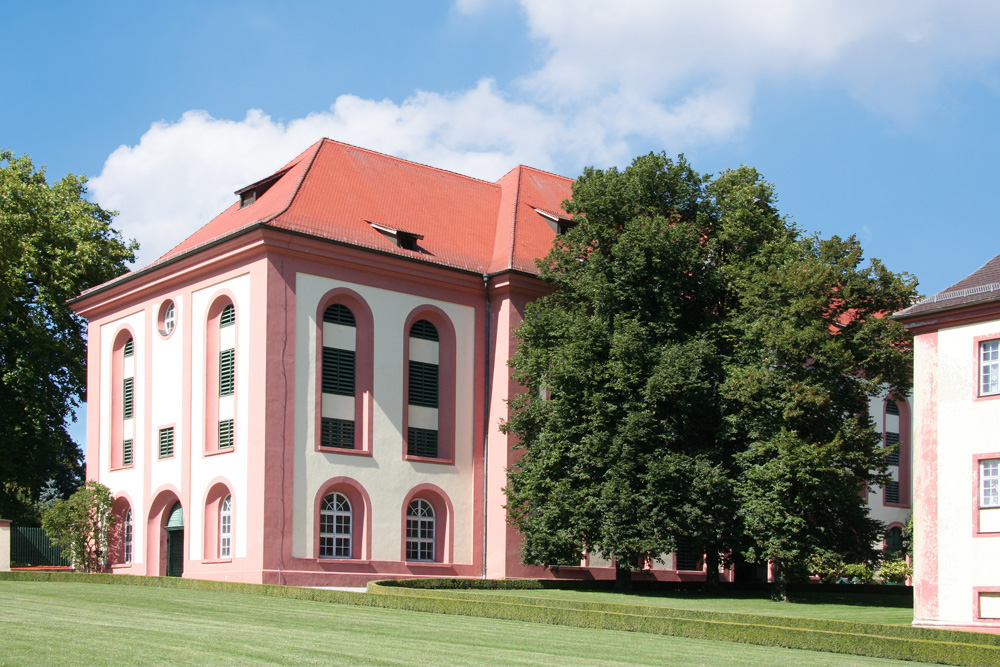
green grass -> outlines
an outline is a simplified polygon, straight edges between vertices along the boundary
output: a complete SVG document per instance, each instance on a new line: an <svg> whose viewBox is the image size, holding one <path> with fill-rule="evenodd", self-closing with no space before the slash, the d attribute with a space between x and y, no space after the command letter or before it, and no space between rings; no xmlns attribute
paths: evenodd
<svg viewBox="0 0 1000 667"><path fill-rule="evenodd" d="M776 602L762 596L750 595L717 597L694 593L643 593L619 594L605 591L543 590L515 590L488 591L492 594L531 598L604 603L659 606L687 610L742 613L797 618L810 618L895 625L911 625L913 618L912 606L909 599L898 596L856 596L822 593L802 595L790 602Z"/></svg>
<svg viewBox="0 0 1000 667"><path fill-rule="evenodd" d="M755 665L780 666L911 665L915 663L633 633L343 605L321 602L202 590L55 582L0 581L0 664L104 665L197 664L449 665Z"/></svg>

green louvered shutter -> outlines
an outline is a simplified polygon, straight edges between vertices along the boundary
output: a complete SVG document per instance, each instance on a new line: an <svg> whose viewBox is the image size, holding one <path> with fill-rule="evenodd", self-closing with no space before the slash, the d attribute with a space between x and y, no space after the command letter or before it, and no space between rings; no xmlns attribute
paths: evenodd
<svg viewBox="0 0 1000 667"><path fill-rule="evenodd" d="M407 454L411 456L416 456L434 458L438 456L438 430L409 427L407 441Z"/></svg>
<svg viewBox="0 0 1000 667"><path fill-rule="evenodd" d="M231 304L225 307L222 312L220 318L220 327L231 326L235 324L235 311L234 306Z"/></svg>
<svg viewBox="0 0 1000 667"><path fill-rule="evenodd" d="M412 405L434 408L438 408L438 377L439 373L437 365L416 361L409 361L409 370L408 403Z"/></svg>
<svg viewBox="0 0 1000 667"><path fill-rule="evenodd" d="M133 439L127 439L123 441L122 460L122 466L127 467L131 466L133 461Z"/></svg>
<svg viewBox="0 0 1000 667"><path fill-rule="evenodd" d="M233 447L234 443L234 419L219 420L218 441L218 445L219 449L227 449Z"/></svg>
<svg viewBox="0 0 1000 667"><path fill-rule="evenodd" d="M174 431L173 427L170 427L159 430L159 458L167 458L173 455L174 443Z"/></svg>
<svg viewBox="0 0 1000 667"><path fill-rule="evenodd" d="M322 386L322 392L348 396L355 396L355 351L336 348L323 347Z"/></svg>
<svg viewBox="0 0 1000 667"><path fill-rule="evenodd" d="M133 419L133 402L134 378L125 378L123 382L123 419Z"/></svg>
<svg viewBox="0 0 1000 667"><path fill-rule="evenodd" d="M220 379L219 383L220 389L220 396L226 396L233 395L235 382L234 373L235 349L228 349L220 352Z"/></svg>

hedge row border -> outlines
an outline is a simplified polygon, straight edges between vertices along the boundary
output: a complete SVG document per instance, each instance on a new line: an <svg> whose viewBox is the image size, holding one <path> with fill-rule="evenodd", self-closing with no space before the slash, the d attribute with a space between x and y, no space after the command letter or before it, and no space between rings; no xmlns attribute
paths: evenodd
<svg viewBox="0 0 1000 667"><path fill-rule="evenodd" d="M663 607L661 613L651 613L648 606L589 603L560 606L550 600L481 594L462 593L454 589L542 588L530 583L502 583L482 581L482 587L469 582L482 580L402 580L370 582L367 593L177 578L49 572L0 572L0 581L63 582L142 586L250 594L350 605L522 621L596 629L619 630L892 659L984 667L1000 664L1000 647L994 635L811 619L798 619L724 612L691 612ZM797 628L796 621L810 621L818 625ZM919 634L890 634L892 628Z"/></svg>

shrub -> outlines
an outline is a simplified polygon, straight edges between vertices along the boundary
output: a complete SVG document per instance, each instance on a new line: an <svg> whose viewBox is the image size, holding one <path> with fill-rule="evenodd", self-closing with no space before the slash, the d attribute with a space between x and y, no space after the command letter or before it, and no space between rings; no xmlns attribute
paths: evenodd
<svg viewBox="0 0 1000 667"><path fill-rule="evenodd" d="M908 578L912 576L913 572L912 568L903 560L896 559L884 562L878 572L878 576L885 582L897 584L904 584Z"/></svg>
<svg viewBox="0 0 1000 667"><path fill-rule="evenodd" d="M110 565L110 536L115 524L115 518L112 513L113 500L109 488L91 479L66 500L56 499L42 512L42 525L51 543L61 548L65 557L78 569L89 572L106 572Z"/></svg>
<svg viewBox="0 0 1000 667"><path fill-rule="evenodd" d="M843 576L849 579L853 583L867 584L872 582L874 578L874 572L870 567L864 564L849 564L844 566L843 571Z"/></svg>

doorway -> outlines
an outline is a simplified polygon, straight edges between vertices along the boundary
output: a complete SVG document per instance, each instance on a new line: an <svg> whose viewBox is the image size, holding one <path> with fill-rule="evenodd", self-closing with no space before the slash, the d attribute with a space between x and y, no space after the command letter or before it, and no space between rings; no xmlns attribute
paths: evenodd
<svg viewBox="0 0 1000 667"><path fill-rule="evenodd" d="M167 547L166 577L179 577L183 576L184 558L184 530L183 513L181 505L178 501L172 509L165 526Z"/></svg>

